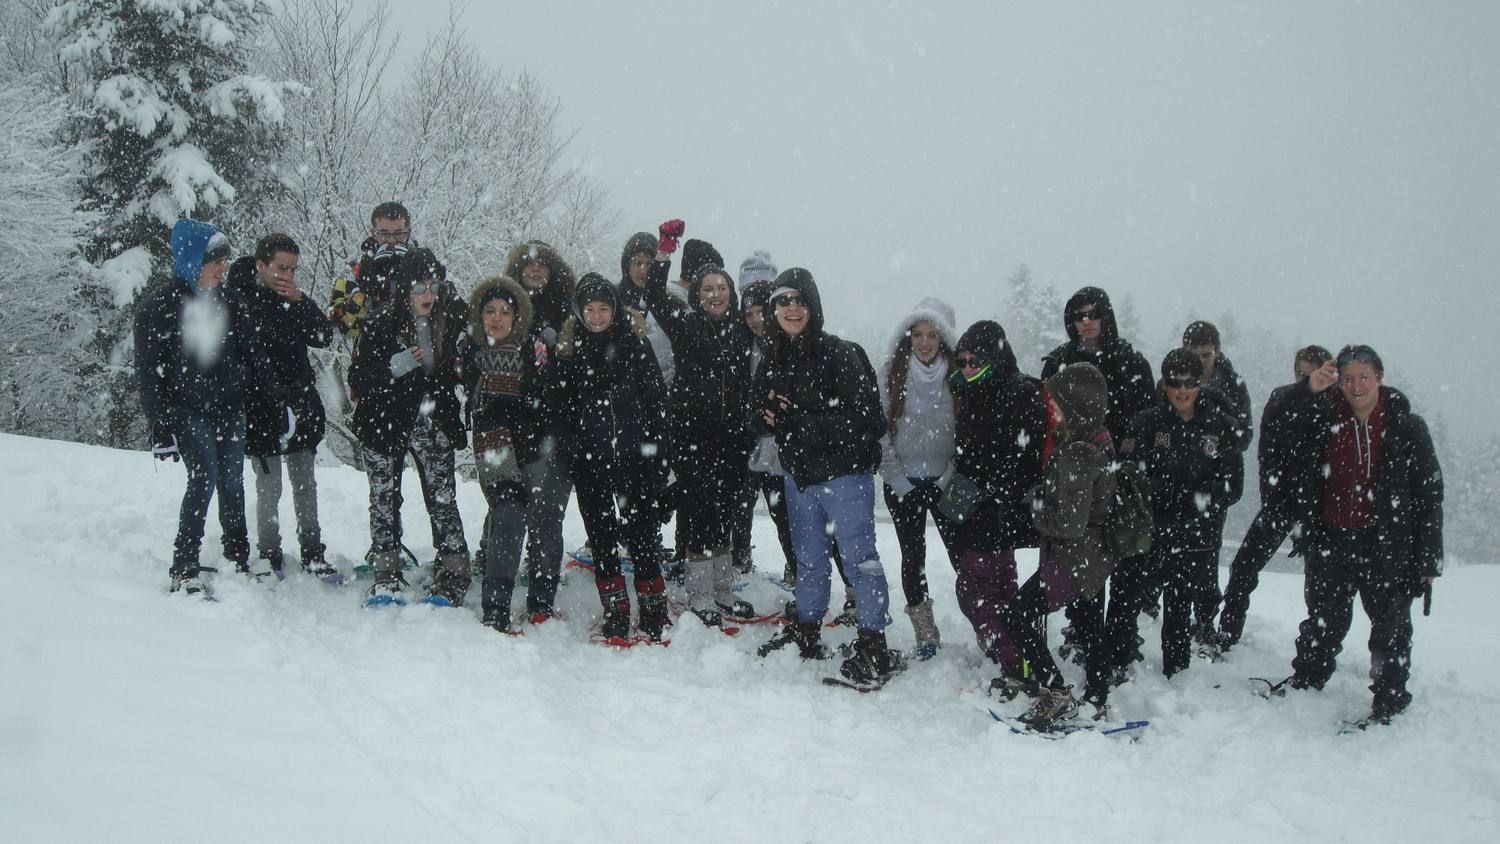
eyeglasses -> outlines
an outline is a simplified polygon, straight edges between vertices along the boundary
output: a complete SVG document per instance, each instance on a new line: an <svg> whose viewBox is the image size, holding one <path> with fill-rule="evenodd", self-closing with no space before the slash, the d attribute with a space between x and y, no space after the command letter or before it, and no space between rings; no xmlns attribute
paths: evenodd
<svg viewBox="0 0 1500 844"><path fill-rule="evenodd" d="M377 229L372 229L372 235L376 238L383 241L404 241L411 233L411 229L389 230Z"/></svg>
<svg viewBox="0 0 1500 844"><path fill-rule="evenodd" d="M1101 319L1097 311L1093 309L1087 310L1073 311L1068 314L1070 322L1093 321Z"/></svg>
<svg viewBox="0 0 1500 844"><path fill-rule="evenodd" d="M1194 376L1187 378L1164 378L1164 385L1169 388L1176 389L1184 389L1191 390L1200 388L1200 380Z"/></svg>
<svg viewBox="0 0 1500 844"><path fill-rule="evenodd" d="M414 294L424 294L429 293L440 294L446 290L446 282L442 281L429 281L425 282L414 282L410 290Z"/></svg>
<svg viewBox="0 0 1500 844"><path fill-rule="evenodd" d="M790 294L784 294L773 300L773 307L778 309L785 308L800 308L804 309L808 307L806 299L800 295Z"/></svg>

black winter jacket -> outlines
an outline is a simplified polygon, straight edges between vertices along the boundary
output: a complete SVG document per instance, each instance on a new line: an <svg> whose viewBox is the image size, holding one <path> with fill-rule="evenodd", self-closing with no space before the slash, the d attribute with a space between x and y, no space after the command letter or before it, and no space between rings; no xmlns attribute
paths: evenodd
<svg viewBox="0 0 1500 844"><path fill-rule="evenodd" d="M1220 352L1215 365L1214 374L1207 380L1207 385L1222 393L1230 403L1229 410L1235 426L1238 447L1242 452L1248 450L1254 439L1254 424L1252 406L1247 384L1238 374L1232 362Z"/></svg>
<svg viewBox="0 0 1500 844"><path fill-rule="evenodd" d="M438 429L446 436L455 451L465 448L466 438L455 388L459 383L458 344L467 324L453 319L448 308L434 308L431 318L436 365L430 374L423 366L394 379L390 367L391 355L417 345L416 329L405 294L366 323L349 372L350 386L360 398L354 414L354 432L364 446L383 455L398 456L406 451L408 439L420 413L427 412Z"/></svg>
<svg viewBox="0 0 1500 844"><path fill-rule="evenodd" d="M1443 568L1443 474L1425 421L1411 409L1410 401L1397 389L1381 386L1381 400L1386 405L1376 470L1374 530L1377 538L1374 544L1384 575L1405 586L1413 597L1422 591L1422 578L1440 576ZM1300 514L1305 534L1296 549L1297 553L1326 552L1326 525L1322 517L1322 501L1326 486L1327 454L1332 432L1333 403L1345 401L1337 386L1315 395L1306 379L1292 386L1288 398L1288 429L1297 441L1311 441L1315 445L1302 455L1303 467L1312 484L1306 510Z"/></svg>
<svg viewBox="0 0 1500 844"><path fill-rule="evenodd" d="M151 427L174 433L185 420L205 418L221 419L240 414L253 393L272 397L277 390L270 376L271 366L257 341L253 320L238 293L224 285L195 296L186 282L174 277L159 277L141 300L134 324L135 365L143 411ZM224 334L216 352L207 363L184 346L184 310L191 302L224 320ZM193 342L189 328L188 345ZM189 320L202 318L188 315Z"/></svg>
<svg viewBox="0 0 1500 844"><path fill-rule="evenodd" d="M708 439L724 443L748 455L752 442L747 423L754 335L740 317L732 280L730 284L730 306L725 318L716 321L703 311L696 298L701 276L691 279L688 306L667 292L670 262L654 262L644 295L650 311L671 342L676 371L669 393L674 441L684 442Z"/></svg>
<svg viewBox="0 0 1500 844"><path fill-rule="evenodd" d="M1098 351L1089 352L1082 345L1075 325L1064 315L1065 329L1070 339L1047 354L1043 359L1041 378L1044 382L1065 366L1085 362L1093 364L1105 378L1109 396L1109 408L1104 424L1118 443L1136 414L1153 406L1159 396L1154 387L1156 382L1151 365L1129 342L1119 337L1116 319L1107 293L1100 288L1084 287L1070 297L1068 311L1079 301L1092 302L1099 310L1102 322Z"/></svg>
<svg viewBox="0 0 1500 844"><path fill-rule="evenodd" d="M1001 360L995 363L995 375L980 383L965 384L959 372L951 379L957 404L955 471L971 480L986 496L998 504L997 546L1003 548L1037 547L1039 540L1031 514L1031 490L1042 481L1042 449L1046 434L1046 414L1040 381L1020 372L1012 349L1007 343L1000 353Z"/></svg>
<svg viewBox="0 0 1500 844"><path fill-rule="evenodd" d="M666 436L666 390L655 358L645 339L645 321L641 313L616 306L614 321L606 332L590 333L576 316L567 319L559 335L556 357L544 369L545 404L550 419L564 429L570 453L569 466L576 483L608 484L614 493L659 499L667 480L669 451Z"/></svg>
<svg viewBox="0 0 1500 844"><path fill-rule="evenodd" d="M1321 409L1293 401L1298 390L1306 382L1302 380L1276 388L1268 398L1262 413L1260 437L1257 447L1261 507L1288 519L1299 519L1311 512L1322 483L1318 469L1307 457L1327 444L1318 442L1316 426L1308 424L1307 415L1321 413Z"/></svg>
<svg viewBox="0 0 1500 844"><path fill-rule="evenodd" d="M333 340L334 326L308 296L294 302L257 283L255 275L255 257L246 255L231 265L227 284L243 298L256 330L257 341L269 360L271 371L281 402L256 391L246 405L247 432L246 453L254 458L314 449L325 434L326 414L316 383L316 375L306 353L308 348L327 348ZM288 408L295 418L295 429L284 450L281 443Z"/></svg>
<svg viewBox="0 0 1500 844"><path fill-rule="evenodd" d="M774 283L775 288L789 287L799 292L808 302L809 320L801 335L793 339L782 332L773 315L767 319L770 349L752 385L751 430L757 434L767 432L760 413L768 409L777 413L774 431L781 465L800 489L848 475L871 474L878 469L881 457L880 440L886 430L875 372L862 347L824 331L821 302L814 279L806 269L795 268L783 272ZM773 392L790 400L791 408L783 411L766 397Z"/></svg>
<svg viewBox="0 0 1500 844"><path fill-rule="evenodd" d="M1215 408L1201 395L1192 420L1184 420L1164 398L1158 406L1137 414L1118 450L1121 460L1136 459L1149 483L1153 513L1153 548L1164 551L1219 549L1227 510L1242 496L1244 475L1243 457L1238 447L1235 423L1231 416Z"/></svg>

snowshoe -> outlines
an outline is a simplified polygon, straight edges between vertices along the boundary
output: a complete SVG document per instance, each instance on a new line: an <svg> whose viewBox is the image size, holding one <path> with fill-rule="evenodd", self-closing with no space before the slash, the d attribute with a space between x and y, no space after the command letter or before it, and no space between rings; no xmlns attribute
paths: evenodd
<svg viewBox="0 0 1500 844"><path fill-rule="evenodd" d="M854 627L858 627L858 620L856 612L856 602L854 598L848 597L844 603L841 612L829 622L829 627L836 627L841 626Z"/></svg>
<svg viewBox="0 0 1500 844"><path fill-rule="evenodd" d="M383 572L376 575L375 581L366 592L364 603L365 607L396 606L406 606L406 590L409 586L399 572Z"/></svg>
<svg viewBox="0 0 1500 844"><path fill-rule="evenodd" d="M1042 689L1026 713L1017 719L1034 731L1046 732L1052 730L1058 723L1070 720L1076 717L1079 711L1078 701L1072 696L1071 687L1065 686L1057 688L1046 687Z"/></svg>
<svg viewBox="0 0 1500 844"><path fill-rule="evenodd" d="M991 680L986 690L988 695L1007 702L1022 696L1029 698L1037 698L1043 689L1034 678L1026 677L1016 677L1004 674Z"/></svg>
<svg viewBox="0 0 1500 844"><path fill-rule="evenodd" d="M794 623L788 625L779 631L757 649L757 654L762 658L789 645L795 645L803 659L823 660L830 659L832 654L822 642L820 626L815 623Z"/></svg>
<svg viewBox="0 0 1500 844"><path fill-rule="evenodd" d="M882 687L889 678L905 668L906 664L899 652L889 648L883 632L860 631L852 653L840 666L839 673L849 687L864 690L874 690Z"/></svg>
<svg viewBox="0 0 1500 844"><path fill-rule="evenodd" d="M715 606L722 615L736 621L742 621L756 618L757 614L753 606L747 601L737 599L728 604L715 601Z"/></svg>
<svg viewBox="0 0 1500 844"><path fill-rule="evenodd" d="M168 593L180 593L191 596L195 596L207 601L212 601L216 600L207 581L201 577L199 569L183 572L173 572Z"/></svg>

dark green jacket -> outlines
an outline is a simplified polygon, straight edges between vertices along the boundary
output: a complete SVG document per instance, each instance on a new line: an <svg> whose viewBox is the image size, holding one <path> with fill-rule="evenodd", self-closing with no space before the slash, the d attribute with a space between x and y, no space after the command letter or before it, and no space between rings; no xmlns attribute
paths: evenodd
<svg viewBox="0 0 1500 844"><path fill-rule="evenodd" d="M1044 388L1063 412L1064 422L1054 433L1055 443L1044 471L1039 500L1033 505L1033 521L1041 537L1041 556L1053 558L1068 571L1078 592L1086 597L1099 592L1117 562L1105 550L1103 524L1114 506L1115 478L1110 466L1114 459L1114 448L1104 424L1110 403L1104 376L1090 363L1066 366L1044 382Z"/></svg>

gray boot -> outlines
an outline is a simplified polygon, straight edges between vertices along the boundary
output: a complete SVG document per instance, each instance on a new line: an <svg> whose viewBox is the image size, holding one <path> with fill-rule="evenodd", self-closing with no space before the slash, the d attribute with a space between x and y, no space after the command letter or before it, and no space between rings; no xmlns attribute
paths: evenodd
<svg viewBox="0 0 1500 844"><path fill-rule="evenodd" d="M443 603L456 607L461 606L470 583L469 558L467 552L448 552L440 555L429 589L429 598L435 603Z"/></svg>
<svg viewBox="0 0 1500 844"><path fill-rule="evenodd" d="M733 564L733 558L728 548L717 549L712 561L714 603L722 613L737 619L747 619L755 617L754 607L746 601L738 599L735 595L734 588L737 573Z"/></svg>
<svg viewBox="0 0 1500 844"><path fill-rule="evenodd" d="M685 574L685 586L689 607L706 626L720 626L723 621L714 601L715 585L714 559L707 555L691 551L684 562Z"/></svg>
<svg viewBox="0 0 1500 844"><path fill-rule="evenodd" d="M917 645L912 657L919 660L931 659L941 646L940 634L934 618L932 599L929 597L921 603L907 607L905 611L910 618L915 632Z"/></svg>

